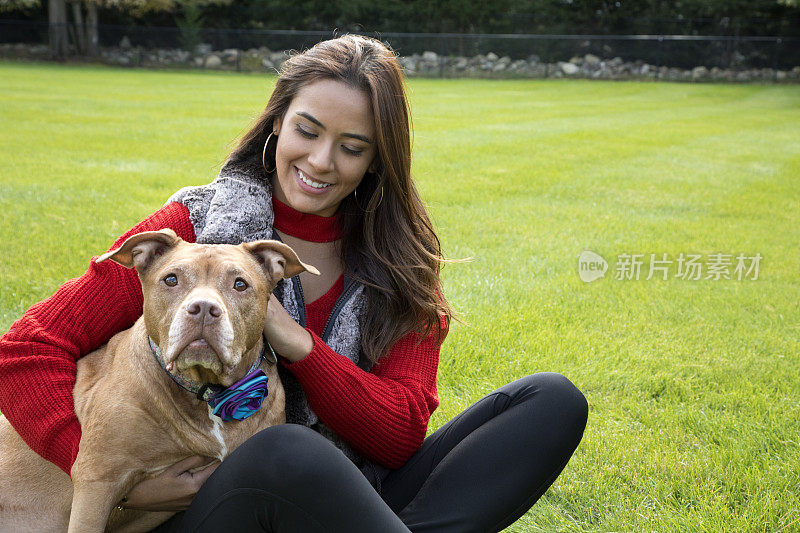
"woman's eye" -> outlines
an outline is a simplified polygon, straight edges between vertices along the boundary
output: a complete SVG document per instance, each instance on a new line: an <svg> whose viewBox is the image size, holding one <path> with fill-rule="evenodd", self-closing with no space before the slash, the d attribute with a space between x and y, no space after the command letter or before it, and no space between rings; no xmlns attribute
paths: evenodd
<svg viewBox="0 0 800 533"><path fill-rule="evenodd" d="M352 149L348 147L343 145L342 147L345 152L351 155L356 156L361 156L363 152L364 151L360 150Z"/></svg>
<svg viewBox="0 0 800 533"><path fill-rule="evenodd" d="M240 292L241 292L245 290L249 287L247 283L242 279L241 278L237 278L234 283L234 289Z"/></svg>
<svg viewBox="0 0 800 533"><path fill-rule="evenodd" d="M305 129L298 125L296 128L297 132L301 134L303 136L307 138L311 139L316 137L316 134L306 130Z"/></svg>
<svg viewBox="0 0 800 533"><path fill-rule="evenodd" d="M166 276L163 280L163 281L167 286L172 287L176 286L178 284L178 280L176 275L172 274Z"/></svg>

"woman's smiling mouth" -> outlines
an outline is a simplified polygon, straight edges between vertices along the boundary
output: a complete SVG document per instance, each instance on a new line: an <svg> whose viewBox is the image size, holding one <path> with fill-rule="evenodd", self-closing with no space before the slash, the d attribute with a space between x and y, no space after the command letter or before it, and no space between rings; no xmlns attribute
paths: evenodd
<svg viewBox="0 0 800 533"><path fill-rule="evenodd" d="M321 193L330 188L333 184L316 181L307 176L299 169L295 167L298 183L303 190L315 194Z"/></svg>

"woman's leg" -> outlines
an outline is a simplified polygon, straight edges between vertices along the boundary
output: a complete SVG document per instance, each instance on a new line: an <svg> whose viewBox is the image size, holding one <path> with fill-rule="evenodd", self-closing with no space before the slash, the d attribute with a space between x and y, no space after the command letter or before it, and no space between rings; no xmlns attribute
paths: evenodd
<svg viewBox="0 0 800 533"><path fill-rule="evenodd" d="M396 532L409 533L407 529L383 501L364 476L349 459L329 441L311 429L299 425L287 424L268 428L253 436L231 454L203 485L177 527L171 525L170 531L299 532L307 533L322 532Z"/></svg>
<svg viewBox="0 0 800 533"><path fill-rule="evenodd" d="M413 532L455 533L500 531L518 519L532 506L560 474L580 441L586 424L588 409L586 399L568 379L557 373L539 373L515 381L484 397L426 439L421 448L404 466L388 475L382 482L382 497Z"/></svg>

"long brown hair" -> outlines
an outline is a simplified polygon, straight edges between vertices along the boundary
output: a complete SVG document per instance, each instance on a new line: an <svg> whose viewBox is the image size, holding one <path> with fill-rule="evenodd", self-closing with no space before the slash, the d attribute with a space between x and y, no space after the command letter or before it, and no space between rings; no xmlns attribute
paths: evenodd
<svg viewBox="0 0 800 533"><path fill-rule="evenodd" d="M411 177L411 150L409 108L401 68L393 52L376 39L355 35L345 36L319 43L302 54L293 55L284 64L266 108L230 155L228 161L249 159L261 152L275 120L283 117L293 98L304 85L323 79L338 80L364 91L370 99L374 118L377 149L374 171L366 173L354 195L348 195L342 202L339 212L343 228L342 258L348 273L366 286L367 305L362 324L362 351L374 363L398 340L410 331L418 332L421 338L434 332L441 339L443 321L448 324L453 312L440 290L440 268L444 260L439 240ZM269 167L275 156L273 148L267 157Z"/></svg>

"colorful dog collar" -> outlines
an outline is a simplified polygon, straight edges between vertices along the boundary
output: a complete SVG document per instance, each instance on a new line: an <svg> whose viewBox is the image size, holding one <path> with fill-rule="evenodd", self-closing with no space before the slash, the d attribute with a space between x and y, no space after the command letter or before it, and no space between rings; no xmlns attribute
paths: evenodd
<svg viewBox="0 0 800 533"><path fill-rule="evenodd" d="M277 361L276 354L269 343L265 340L259 356L243 378L227 388L218 385L207 383L199 383L188 379L179 374L173 374L166 370L161 350L148 335L148 339L152 354L164 371L182 388L196 395L198 399L207 402L212 409L212 413L224 421L237 420L243 420L258 411L268 393L268 378L264 372L258 368L265 358L268 348L270 353L269 362L274 365Z"/></svg>

